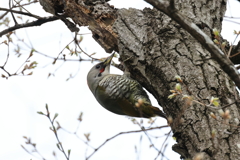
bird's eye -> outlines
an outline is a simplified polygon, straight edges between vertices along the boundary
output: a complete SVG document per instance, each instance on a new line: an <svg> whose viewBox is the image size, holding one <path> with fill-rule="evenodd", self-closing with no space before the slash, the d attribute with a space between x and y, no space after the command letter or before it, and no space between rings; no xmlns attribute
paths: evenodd
<svg viewBox="0 0 240 160"><path fill-rule="evenodd" d="M98 65L97 64L96 69L99 69L100 67L100 65Z"/></svg>

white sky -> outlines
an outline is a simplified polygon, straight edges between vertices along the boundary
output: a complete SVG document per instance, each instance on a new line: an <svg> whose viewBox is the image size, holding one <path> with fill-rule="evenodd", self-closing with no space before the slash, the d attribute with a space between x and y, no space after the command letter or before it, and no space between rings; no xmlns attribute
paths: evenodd
<svg viewBox="0 0 240 160"><path fill-rule="evenodd" d="M11 77L7 80L0 78L0 106L1 110L0 115L0 125L1 129L0 140L0 159L9 160L17 160L36 159L24 151L20 146L21 144L25 146L23 136L31 137L32 141L37 144L37 148L42 155L47 159L54 159L52 153L53 149L57 154L59 160L65 159L56 146L57 141L53 133L49 130L50 124L47 118L36 113L38 111L45 112L45 104L48 103L52 116L56 113L60 114L57 119L63 128L73 132L77 126L78 122L77 119L80 112L84 112L83 119L80 125L79 132L79 136L84 139L83 133L91 133L90 137L91 141L90 144L96 148L107 139L122 131L139 130L139 127L133 124L128 118L111 113L101 107L96 101L87 86L86 79L86 75L93 64L89 62L67 62L55 73L55 77L46 78L48 74L53 72L63 63L59 60L55 65L51 65L52 60L36 54L30 60L35 60L39 63L32 76L24 77ZM35 49L49 55L56 57L66 44L70 42L73 36L61 21L54 22L45 24L39 27L34 27L18 30L16 34L28 44L32 44ZM158 153L152 148L148 148L150 144L146 136L142 133L133 133L120 136L109 142L94 155L90 160L130 160L137 159L134 148L134 145L141 147L140 160L154 159ZM80 159L84 159L87 146L74 136L60 130L59 135L65 150L71 149L72 150L70 159L75 160ZM25 49L21 58L16 58L13 51L15 46L11 45L10 56L6 69L12 73L15 72L29 54L29 48L20 42L15 42ZM86 35L81 45L84 50L89 53L97 52L100 57L109 55L91 38L91 35ZM126 8L131 7L141 9L148 5L141 0L124 1L112 0L109 2L118 8ZM222 35L231 42L234 39L233 30L239 30L239 25L224 21ZM170 159L178 159L179 155L171 151L171 145L175 141L169 138L169 146L165 154ZM7 54L7 47L4 45L0 45L0 65L4 64ZM32 12L44 16L48 16L39 4L27 9ZM163 135L169 131L169 129L149 132L150 135ZM153 140L157 148L161 148L161 144L165 137ZM234 17L234 7L240 7L234 0L231 0L231 13ZM156 125L162 125L167 123L161 118L157 118ZM77 73L79 68L79 72L75 78L66 81L69 75ZM8 9L8 3L1 1L0 6ZM110 72L122 74L120 71L112 67ZM81 28L80 33L90 33L86 28ZM139 140L141 135L143 135L142 145L139 145ZM87 155L92 154L92 149L88 148ZM157 102L152 98L153 105L158 106ZM0 40L1 43L6 38L2 37ZM143 121L147 125L148 119ZM0 74L5 73L0 69ZM1 26L0 30L4 30Z"/></svg>

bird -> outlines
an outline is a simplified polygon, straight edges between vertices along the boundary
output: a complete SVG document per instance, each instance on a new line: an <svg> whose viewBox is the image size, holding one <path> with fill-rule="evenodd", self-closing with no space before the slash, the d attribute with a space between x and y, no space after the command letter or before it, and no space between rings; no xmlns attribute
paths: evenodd
<svg viewBox="0 0 240 160"><path fill-rule="evenodd" d="M106 60L95 65L91 68L87 76L87 81L89 88L94 96L101 106L102 106L109 111L119 115L125 115L131 117L149 118L157 116L167 119L166 115L162 112L159 108L152 106L151 102L146 92L140 84L140 83L135 80L131 78L129 74L118 75L116 74L110 74L110 67L112 59L114 56L114 52L112 55L106 58Z"/></svg>

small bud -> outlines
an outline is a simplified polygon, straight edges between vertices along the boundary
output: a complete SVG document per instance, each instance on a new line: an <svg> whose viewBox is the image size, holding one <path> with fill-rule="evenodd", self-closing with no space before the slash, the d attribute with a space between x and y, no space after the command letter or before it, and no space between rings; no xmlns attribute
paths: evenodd
<svg viewBox="0 0 240 160"><path fill-rule="evenodd" d="M226 44L226 41L224 41L221 45L222 48L225 48Z"/></svg>
<svg viewBox="0 0 240 160"><path fill-rule="evenodd" d="M172 137L174 141L175 140L176 142L177 138L176 137Z"/></svg>
<svg viewBox="0 0 240 160"><path fill-rule="evenodd" d="M58 114L59 113L55 113L53 120L55 120L57 118Z"/></svg>
<svg viewBox="0 0 240 160"><path fill-rule="evenodd" d="M176 75L175 78L175 80L176 78L178 82L182 83L183 82L180 76Z"/></svg>
<svg viewBox="0 0 240 160"><path fill-rule="evenodd" d="M213 104L216 108L217 107L219 106L219 102L218 101L214 101Z"/></svg>
<svg viewBox="0 0 240 160"><path fill-rule="evenodd" d="M174 90L170 90L171 93L176 93L176 91Z"/></svg>
<svg viewBox="0 0 240 160"><path fill-rule="evenodd" d="M149 118L149 119L148 123L151 124L153 124L154 123L156 119Z"/></svg>
<svg viewBox="0 0 240 160"><path fill-rule="evenodd" d="M214 103L212 102L215 101L219 99L220 98L211 97L210 103Z"/></svg>
<svg viewBox="0 0 240 160"><path fill-rule="evenodd" d="M57 59L56 57L52 63L54 65L56 63Z"/></svg>
<svg viewBox="0 0 240 160"><path fill-rule="evenodd" d="M133 118L130 120L134 123L132 124L137 124L137 122L135 118Z"/></svg>
<svg viewBox="0 0 240 160"><path fill-rule="evenodd" d="M192 97L188 95L183 95L182 99L187 99L192 100Z"/></svg>
<svg viewBox="0 0 240 160"><path fill-rule="evenodd" d="M230 111L228 110L226 110L225 113L227 115L229 115Z"/></svg>
<svg viewBox="0 0 240 160"><path fill-rule="evenodd" d="M213 29L213 33L216 37L220 37L218 36L220 35L218 30L215 28Z"/></svg>
<svg viewBox="0 0 240 160"><path fill-rule="evenodd" d="M81 123L82 120L83 112L81 112L78 118L78 119Z"/></svg>
<svg viewBox="0 0 240 160"><path fill-rule="evenodd" d="M43 115L44 115L43 112L39 111L36 113Z"/></svg>
<svg viewBox="0 0 240 160"><path fill-rule="evenodd" d="M179 94L174 93L170 95L169 94L168 99L171 99L177 96Z"/></svg>
<svg viewBox="0 0 240 160"><path fill-rule="evenodd" d="M225 119L230 119L231 118L230 113L229 109L228 111L227 109L222 117Z"/></svg>
<svg viewBox="0 0 240 160"><path fill-rule="evenodd" d="M70 156L71 150L69 148L68 153L68 158Z"/></svg>
<svg viewBox="0 0 240 160"><path fill-rule="evenodd" d="M46 104L45 108L46 106L46 110L48 110L48 104Z"/></svg>
<svg viewBox="0 0 240 160"><path fill-rule="evenodd" d="M224 113L222 109L218 110L218 111L221 117L225 116L224 115Z"/></svg>
<svg viewBox="0 0 240 160"><path fill-rule="evenodd" d="M211 137L214 138L216 135L216 130L214 128L211 133Z"/></svg>
<svg viewBox="0 0 240 160"><path fill-rule="evenodd" d="M83 36L80 36L78 41L79 43L83 40Z"/></svg>
<svg viewBox="0 0 240 160"><path fill-rule="evenodd" d="M175 87L175 90L179 91L180 93L181 91L181 86L178 82Z"/></svg>
<svg viewBox="0 0 240 160"><path fill-rule="evenodd" d="M30 54L28 58L32 57L33 56L33 52L37 51L34 49L33 48L30 52Z"/></svg>
<svg viewBox="0 0 240 160"><path fill-rule="evenodd" d="M212 41L216 44L219 44L219 41L216 39L215 39Z"/></svg>
<svg viewBox="0 0 240 160"><path fill-rule="evenodd" d="M212 118L216 119L216 115L215 114L211 112L210 115Z"/></svg>
<svg viewBox="0 0 240 160"><path fill-rule="evenodd" d="M58 149L61 150L60 147L59 143L56 144Z"/></svg>
<svg viewBox="0 0 240 160"><path fill-rule="evenodd" d="M57 121L56 120L57 125L56 130L59 130L61 127L60 123Z"/></svg>
<svg viewBox="0 0 240 160"><path fill-rule="evenodd" d="M93 53L89 55L92 56L96 54L96 52L93 52Z"/></svg>
<svg viewBox="0 0 240 160"><path fill-rule="evenodd" d="M220 106L219 105L219 102L216 100L219 100L219 98L211 97L210 103L214 105L216 107Z"/></svg>
<svg viewBox="0 0 240 160"><path fill-rule="evenodd" d="M88 142L89 140L90 142L90 137L89 139L90 133L84 133L84 135Z"/></svg>

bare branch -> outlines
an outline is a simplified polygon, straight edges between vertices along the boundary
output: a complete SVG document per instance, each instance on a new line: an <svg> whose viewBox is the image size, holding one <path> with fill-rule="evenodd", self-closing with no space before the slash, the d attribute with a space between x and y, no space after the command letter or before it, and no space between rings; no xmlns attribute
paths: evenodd
<svg viewBox="0 0 240 160"><path fill-rule="evenodd" d="M58 130L54 125L54 121L57 117L58 116L57 112L51 120L50 114L47 103L46 105L46 108L47 114L41 113L43 112L39 112L37 113L45 116L49 119L50 122L52 127L50 128L53 132L56 138L58 143L57 144L58 149L62 152L67 160L69 160L70 154L68 149L68 154L66 153L63 147L62 142L60 142L59 137L57 131Z"/></svg>
<svg viewBox="0 0 240 160"><path fill-rule="evenodd" d="M15 23L16 26L18 24L13 13L11 12L10 12ZM13 8L11 6L11 0L9 0L9 8Z"/></svg>
<svg viewBox="0 0 240 160"><path fill-rule="evenodd" d="M102 147L109 141L119 136L119 135L132 133L136 133L145 131L157 129L160 129L165 128L170 126L166 125L163 125L165 126L155 127L151 128L142 130L129 131L125 132L121 132L108 139L106 139L104 143L103 143L90 154L86 159L87 160L92 156Z"/></svg>
<svg viewBox="0 0 240 160"><path fill-rule="evenodd" d="M218 63L224 71L235 83L238 88L240 88L240 77L238 72L232 63L226 56L213 42L210 37L203 32L197 25L192 22L178 11L176 9L172 10L168 1L161 0L155 1L157 0L144 0L170 17L174 20L197 40L210 52L212 56Z"/></svg>
<svg viewBox="0 0 240 160"><path fill-rule="evenodd" d="M0 31L0 37L1 37L6 34L15 30L22 28L30 27L35 26L39 26L45 23L53 21L60 19L54 16L50 16L52 17L44 17L35 21L28 23L22 24L18 24L14 26L2 31L1 33Z"/></svg>
<svg viewBox="0 0 240 160"><path fill-rule="evenodd" d="M32 139L25 136L22 137L27 141L25 142L28 146L29 145L33 147L33 150L30 151L27 149L22 145L21 146L27 153L35 157L35 158L39 158L32 153L37 153L41 158L42 160L46 160L41 153L37 150L36 145L36 143L34 143L30 140Z"/></svg>
<svg viewBox="0 0 240 160"><path fill-rule="evenodd" d="M154 160L157 160L158 157L161 154L163 158L163 154L162 153L164 153L164 150L162 151L162 149L165 149L166 148L166 145L164 145L168 139L170 135L171 131L167 134L167 136L162 144L162 146L159 152L158 152L158 155L156 156ZM164 147L165 146L165 147ZM163 147L164 147L164 148Z"/></svg>
<svg viewBox="0 0 240 160"><path fill-rule="evenodd" d="M31 17L38 18L36 19L41 19L42 17L29 13L20 11L12 10L13 9L1 8L0 6L0 10L5 11L6 11L18 14L25 15Z"/></svg>
<svg viewBox="0 0 240 160"><path fill-rule="evenodd" d="M6 12L0 16L0 19L4 18L8 13L8 11Z"/></svg>
<svg viewBox="0 0 240 160"><path fill-rule="evenodd" d="M240 17L236 17L228 16L224 16L224 18L236 19L240 19Z"/></svg>

